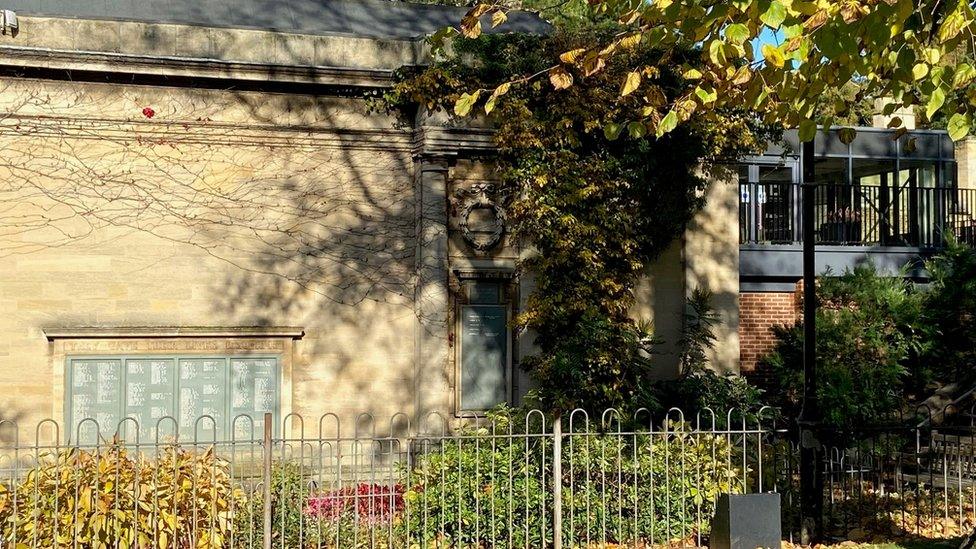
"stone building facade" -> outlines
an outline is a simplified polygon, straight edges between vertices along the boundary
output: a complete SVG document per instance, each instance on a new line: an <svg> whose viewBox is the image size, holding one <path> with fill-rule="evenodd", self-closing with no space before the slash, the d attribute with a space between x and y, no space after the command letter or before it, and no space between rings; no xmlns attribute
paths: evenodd
<svg viewBox="0 0 976 549"><path fill-rule="evenodd" d="M299 5L341 6L346 18L317 26L305 20L288 29L255 19L213 21L205 0L193 11L173 14L106 13L69 3L14 1L19 25L0 38L0 335L0 415L17 420L25 437L46 417L68 425L61 438L94 436L74 429L83 418L98 419L103 435L125 416L139 417L146 438L164 415L185 436L227 436L261 426L233 419L238 415L300 414L311 431L320 415L331 411L349 422L369 412L382 424L398 411L417 422L433 411L449 419L481 411L492 400L517 402L530 383L517 364L531 349L531 334L515 339L506 324L531 289L531 276L514 276L520 250L503 229L505 198L493 195L490 129L467 127L442 115L405 120L369 108L363 92L384 90L397 67L425 62L424 34L461 15L456 9L395 5L412 20L399 24L381 21L382 8L310 1ZM723 322L713 360L719 369L738 369L738 291L737 192L733 177L713 180L707 207L647 275L635 314L653 320L658 334L673 345L680 332L686 294L700 284L713 289ZM677 357L665 351L659 357L661 376L673 375ZM515 28L535 29L532 18L516 18Z"/></svg>

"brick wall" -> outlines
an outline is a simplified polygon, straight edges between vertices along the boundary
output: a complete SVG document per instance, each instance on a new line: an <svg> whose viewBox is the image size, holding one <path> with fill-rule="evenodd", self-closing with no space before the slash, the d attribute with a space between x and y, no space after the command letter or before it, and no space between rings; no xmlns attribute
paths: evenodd
<svg viewBox="0 0 976 549"><path fill-rule="evenodd" d="M740 371L762 385L765 377L763 372L757 370L758 361L774 347L775 343L772 327L776 325L787 325L795 323L798 315L800 301L798 292L741 292L740 297Z"/></svg>

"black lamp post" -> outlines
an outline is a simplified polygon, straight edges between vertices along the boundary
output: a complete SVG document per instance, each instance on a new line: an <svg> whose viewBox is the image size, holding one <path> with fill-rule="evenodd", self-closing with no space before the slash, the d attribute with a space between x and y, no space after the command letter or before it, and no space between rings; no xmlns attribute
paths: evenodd
<svg viewBox="0 0 976 549"><path fill-rule="evenodd" d="M822 447L818 439L818 429L820 414L817 397L816 334L816 313L815 218L815 191L814 140L802 143L802 227L803 249L803 361L804 372L803 403L799 419L800 455L801 543L806 545L818 542L822 533L823 483Z"/></svg>

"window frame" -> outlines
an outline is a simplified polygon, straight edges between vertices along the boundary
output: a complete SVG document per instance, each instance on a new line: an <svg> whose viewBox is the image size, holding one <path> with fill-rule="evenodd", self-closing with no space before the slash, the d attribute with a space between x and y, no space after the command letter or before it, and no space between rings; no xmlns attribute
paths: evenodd
<svg viewBox="0 0 976 549"><path fill-rule="evenodd" d="M223 436L216 439L217 443L234 441L233 427L236 416L231 417L232 406L231 389L231 364L233 360L273 360L275 396L272 414L275 419L272 423L274 436L278 436L282 404L283 358L281 354L270 353L244 354L239 353L229 354L176 353L168 354L131 353L133 354L69 354L64 357L64 380L62 400L65 431L63 438L67 443L80 444L75 438L79 428L73 416L72 398L74 390L72 364L76 361L84 361L115 360L120 362L120 382L119 424L112 426L98 426L100 435L114 434L128 417L125 413L126 405L127 368L126 364L128 360L172 360L174 364L174 387L171 413L163 417L172 417L175 421L179 440L191 442L213 442L213 438L196 441L196 435L189 439L183 439L179 424L180 360L222 360L226 363L222 378L227 393L223 406L224 420L216 425L224 431ZM139 444L155 443L155 440L140 440ZM261 433L254 432L252 437L258 437Z"/></svg>

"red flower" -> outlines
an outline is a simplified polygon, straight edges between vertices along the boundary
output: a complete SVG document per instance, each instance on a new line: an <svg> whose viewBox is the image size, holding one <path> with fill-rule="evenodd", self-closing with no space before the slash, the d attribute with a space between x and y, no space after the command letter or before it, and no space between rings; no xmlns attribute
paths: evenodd
<svg viewBox="0 0 976 549"><path fill-rule="evenodd" d="M404 508L403 489L402 485L386 486L376 484L360 483L360 484L327 491L320 494L309 497L305 509L305 514L322 519L336 520L344 515L356 517L362 523L377 524L389 521L402 512Z"/></svg>
<svg viewBox="0 0 976 549"><path fill-rule="evenodd" d="M155 111L150 107L146 107L142 110L142 114L147 118L151 118L155 116Z"/></svg>

